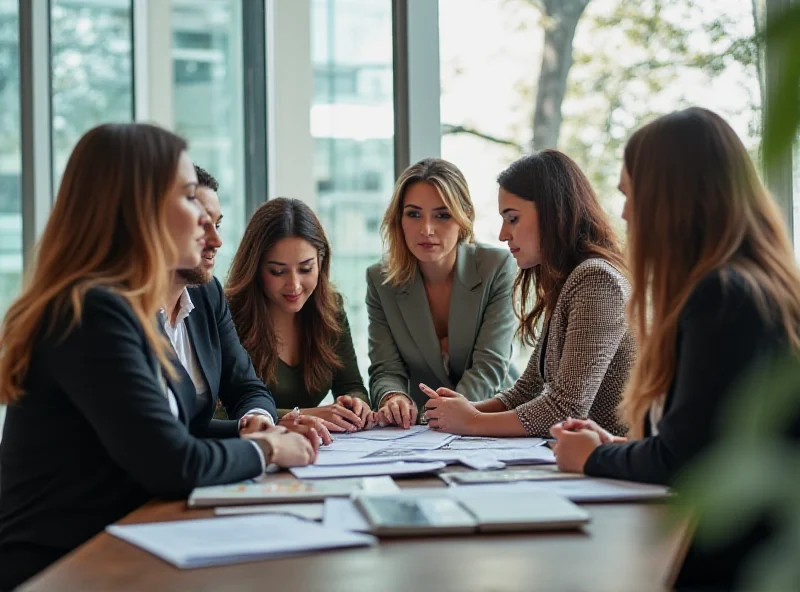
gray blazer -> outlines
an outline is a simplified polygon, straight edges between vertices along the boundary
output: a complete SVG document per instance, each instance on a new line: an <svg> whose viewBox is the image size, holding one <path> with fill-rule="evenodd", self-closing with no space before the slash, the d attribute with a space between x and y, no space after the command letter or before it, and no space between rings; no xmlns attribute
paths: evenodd
<svg viewBox="0 0 800 592"><path fill-rule="evenodd" d="M435 389L442 386L455 390L474 402L486 399L514 383L509 371L512 342L517 324L512 305L512 289L517 266L508 251L481 245L461 243L458 247L448 324L450 377L445 370L422 278L418 272L408 284L396 288L384 283L385 274L382 262L367 269L367 291L366 302L369 319L369 387L372 404L376 409L387 392L407 393L421 408L428 399L417 387L422 382Z"/></svg>
<svg viewBox="0 0 800 592"><path fill-rule="evenodd" d="M625 308L631 292L630 284L624 275L603 259L593 258L581 263L570 273L561 291L547 328L547 344L543 354L543 338L539 339L525 371L512 388L497 395L507 409L515 409L519 419L529 435L547 437L551 426L568 418L590 418L615 435L625 435L626 429L616 411L635 360L635 343L627 325Z"/></svg>

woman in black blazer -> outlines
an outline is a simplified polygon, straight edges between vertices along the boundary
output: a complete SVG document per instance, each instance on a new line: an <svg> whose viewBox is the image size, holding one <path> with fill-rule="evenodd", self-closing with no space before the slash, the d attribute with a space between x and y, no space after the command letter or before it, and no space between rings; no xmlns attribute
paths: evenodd
<svg viewBox="0 0 800 592"><path fill-rule="evenodd" d="M0 402L9 405L0 452L0 590L16 586L152 497L184 497L193 487L245 480L261 474L267 462L301 466L314 461L318 439L314 432L305 437L278 427L240 439L202 440L188 435L196 395L191 381L160 332L158 312L166 299L170 270L199 265L207 216L195 203L196 176L183 139L152 125L102 125L88 132L77 145L67 165L56 202L38 249L37 260L27 286L5 316L0 343Z"/></svg>
<svg viewBox="0 0 800 592"><path fill-rule="evenodd" d="M688 464L706 450L717 433L719 420L735 387L761 364L789 350L800 351L800 278L789 235L777 207L761 183L745 147L728 124L711 111L693 108L659 118L636 132L626 146L620 189L627 197L623 216L628 224L628 243L633 292L629 314L637 336L638 359L622 401L623 417L630 426L629 439L614 437L590 422L569 420L552 428L558 465L562 470L651 483L674 484ZM691 559L684 567L684 584L734 586L739 561L750 545L745 537L720 553L696 562L699 570L693 571Z"/></svg>

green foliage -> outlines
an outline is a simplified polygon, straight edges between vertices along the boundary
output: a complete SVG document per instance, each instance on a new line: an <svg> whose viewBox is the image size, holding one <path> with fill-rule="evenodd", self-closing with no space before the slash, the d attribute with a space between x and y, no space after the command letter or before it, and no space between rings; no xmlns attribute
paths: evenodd
<svg viewBox="0 0 800 592"><path fill-rule="evenodd" d="M770 58L775 60L776 68L776 83L770 91L770 103L766 113L766 124L764 134L764 156L767 163L778 160L791 149L800 125L800 5L795 4L788 12L769 26L766 35Z"/></svg>

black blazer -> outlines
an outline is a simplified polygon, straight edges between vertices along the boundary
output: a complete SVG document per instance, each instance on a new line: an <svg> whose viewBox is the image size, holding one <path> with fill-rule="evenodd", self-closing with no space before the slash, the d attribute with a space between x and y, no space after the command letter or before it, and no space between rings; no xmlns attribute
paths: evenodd
<svg viewBox="0 0 800 592"><path fill-rule="evenodd" d="M191 420L190 429L192 434L204 437L238 437L238 420L252 409L261 408L271 413L273 420L277 422L277 411L274 399L269 390L256 374L249 355L240 343L221 284L215 277L210 283L187 289L195 309L185 319L186 329L209 388L209 402L205 408L197 409ZM231 420L212 419L219 398L222 402Z"/></svg>
<svg viewBox="0 0 800 592"><path fill-rule="evenodd" d="M624 444L609 444L598 447L587 460L583 470L587 475L661 484L673 484L683 468L708 447L714 437L721 413L733 387L758 364L785 352L787 346L785 333L779 325L764 316L757 306L756 298L742 276L727 265L709 274L700 281L690 296L679 318L676 348L676 370L665 400L662 418L658 425L658 434ZM645 433L650 434L648 417Z"/></svg>
<svg viewBox="0 0 800 592"><path fill-rule="evenodd" d="M710 273L696 286L680 316L677 336L675 377L666 397L662 418L658 425L658 435L627 443L600 446L591 454L584 467L587 475L673 485L684 468L709 447L715 437L730 394L746 375L762 364L784 353L787 347L785 330L758 310L755 297L743 278L729 266ZM766 517L729 539L725 545L711 549L692 543L675 583L678 589L695 590L729 590L741 585L741 567L754 550L772 537L774 524ZM798 437L800 422L794 421L794 437ZM650 433L648 420L646 434Z"/></svg>
<svg viewBox="0 0 800 592"><path fill-rule="evenodd" d="M159 380L155 356L146 343L143 329L125 300L107 289L92 289L85 297L81 323L64 337L64 318L55 337L37 339L25 384L26 395L8 408L0 452L0 590L20 583L154 496L168 498L184 497L196 486L234 482L258 476L262 471L261 458L252 443L237 439L216 440L195 438L188 433L188 420L194 412L195 390L186 372L179 372L179 379L168 381L176 397L181 416L174 418Z"/></svg>

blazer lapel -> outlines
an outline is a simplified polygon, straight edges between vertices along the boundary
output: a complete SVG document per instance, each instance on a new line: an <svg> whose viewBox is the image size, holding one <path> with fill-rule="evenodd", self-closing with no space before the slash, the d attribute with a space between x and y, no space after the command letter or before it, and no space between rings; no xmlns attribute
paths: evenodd
<svg viewBox="0 0 800 592"><path fill-rule="evenodd" d="M429 385L434 389L440 386L453 387L444 370L439 343L435 330L429 304L422 279L421 274L417 271L410 283L399 291L397 300L402 316L412 338L421 352L430 368L441 382L441 385Z"/></svg>
<svg viewBox="0 0 800 592"><path fill-rule="evenodd" d="M215 361L211 353L206 347L210 343L206 340L202 339L204 329L202 325L208 322L205 316L205 307L196 305L193 311L185 318L184 323L191 344L201 369L204 378L209 389L209 394L212 404L212 409L215 410L217 402L217 393L219 386L220 372L211 373L210 369L215 367ZM212 376L216 377L216 381L211 380Z"/></svg>
<svg viewBox="0 0 800 592"><path fill-rule="evenodd" d="M461 243L458 247L455 272L451 295L451 301L448 322L448 337L451 374L455 376L462 376L467 369L476 340L478 323L481 319L482 292L479 288L482 283L482 279L478 271L473 252L469 245Z"/></svg>

